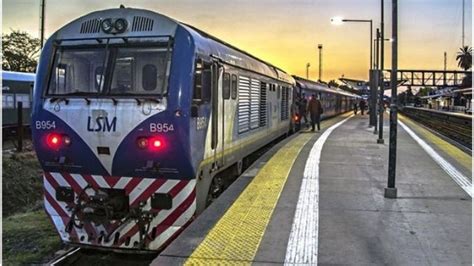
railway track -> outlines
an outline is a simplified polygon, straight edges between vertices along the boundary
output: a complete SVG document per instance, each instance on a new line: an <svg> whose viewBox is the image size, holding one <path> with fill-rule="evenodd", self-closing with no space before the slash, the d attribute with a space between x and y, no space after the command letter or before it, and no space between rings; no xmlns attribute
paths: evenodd
<svg viewBox="0 0 474 266"><path fill-rule="evenodd" d="M468 115L444 112L422 108L405 107L400 111L408 117L418 122L432 130L459 144L463 147L472 150L472 116Z"/></svg>
<svg viewBox="0 0 474 266"><path fill-rule="evenodd" d="M56 266L71 265L102 265L106 266L119 265L123 265L127 266L136 265L138 266L143 265L149 265L158 254L156 253L135 254L127 253L121 253L109 251L90 249L75 247L64 251L64 252L48 263L48 265Z"/></svg>

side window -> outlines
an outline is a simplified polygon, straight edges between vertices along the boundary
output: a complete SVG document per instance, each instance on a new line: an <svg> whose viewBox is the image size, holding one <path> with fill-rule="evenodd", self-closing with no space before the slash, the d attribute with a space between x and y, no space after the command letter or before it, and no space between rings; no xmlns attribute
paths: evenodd
<svg viewBox="0 0 474 266"><path fill-rule="evenodd" d="M280 86L277 86L277 99L280 99Z"/></svg>
<svg viewBox="0 0 474 266"><path fill-rule="evenodd" d="M23 109L24 108L30 108L30 96L27 94L16 94L15 105L16 106L18 106L17 102L22 102Z"/></svg>
<svg viewBox="0 0 474 266"><path fill-rule="evenodd" d="M231 91L231 95L232 99L236 99L237 97L237 76L233 74L232 76Z"/></svg>
<svg viewBox="0 0 474 266"><path fill-rule="evenodd" d="M225 99L229 99L230 97L230 91L231 83L230 74L228 73L224 73L223 78L223 98Z"/></svg>
<svg viewBox="0 0 474 266"><path fill-rule="evenodd" d="M147 64L143 66L142 73L142 86L144 90L148 91L155 90L155 89L157 85L157 69L155 65L151 64Z"/></svg>
<svg viewBox="0 0 474 266"><path fill-rule="evenodd" d="M7 109L14 108L14 95L12 94L8 94L2 93L2 109Z"/></svg>
<svg viewBox="0 0 474 266"><path fill-rule="evenodd" d="M211 93L211 84L212 80L211 73L211 63L205 62L201 59L197 59L195 65L194 81L193 96L193 101L198 104L208 102L210 101Z"/></svg>

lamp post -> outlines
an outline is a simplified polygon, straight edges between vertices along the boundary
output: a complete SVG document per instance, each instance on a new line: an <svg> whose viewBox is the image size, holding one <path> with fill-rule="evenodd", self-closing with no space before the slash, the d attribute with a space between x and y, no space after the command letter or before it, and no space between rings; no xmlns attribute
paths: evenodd
<svg viewBox="0 0 474 266"><path fill-rule="evenodd" d="M363 23L369 23L370 29L369 43L370 49L369 58L370 56L369 65L369 72L370 92L371 100L369 104L370 115L369 122L369 126L375 126L377 122L376 115L375 107L376 103L376 89L374 84L376 83L374 80L372 71L373 65L373 20L363 19L346 19L339 17L330 18L332 23L338 25L342 24L346 22Z"/></svg>
<svg viewBox="0 0 474 266"><path fill-rule="evenodd" d="M379 128L378 132L379 136L377 140L378 145L379 144L384 144L383 133L383 129L384 107L383 96L384 98L385 84L383 75L384 65L384 44L385 39L384 32L384 0L381 0L381 23L380 27L381 29L380 36L381 40L383 40L380 45L380 63L379 70L380 68L379 77L380 92L379 99Z"/></svg>
<svg viewBox="0 0 474 266"><path fill-rule="evenodd" d="M397 198L397 188L395 187L396 169L396 162L397 140L397 114L398 110L397 103L398 105L397 92L397 82L398 60L398 0L392 0L392 36L393 40L392 47L392 66L390 78L391 95L390 116L390 130L389 153L388 180L387 187L385 188L384 195L387 198Z"/></svg>
<svg viewBox="0 0 474 266"><path fill-rule="evenodd" d="M381 43L381 33L378 27L376 30L376 37L374 40L375 51L374 58L374 62L376 81L376 85L375 87L380 89L379 91L380 95L378 100L379 106L379 118L378 125L379 129L377 131L377 125L375 125L374 130L374 134L381 132L377 141L377 143L382 144L384 143L383 136L383 129L384 95L384 87L383 70L380 65L380 61L382 57L379 51L380 47L385 42L392 42L392 39L385 38Z"/></svg>
<svg viewBox="0 0 474 266"><path fill-rule="evenodd" d="M307 63L306 66L306 79L309 79L309 71L310 63Z"/></svg>
<svg viewBox="0 0 474 266"><path fill-rule="evenodd" d="M319 76L318 81L322 81L322 52L323 46L322 44L318 44L319 56Z"/></svg>

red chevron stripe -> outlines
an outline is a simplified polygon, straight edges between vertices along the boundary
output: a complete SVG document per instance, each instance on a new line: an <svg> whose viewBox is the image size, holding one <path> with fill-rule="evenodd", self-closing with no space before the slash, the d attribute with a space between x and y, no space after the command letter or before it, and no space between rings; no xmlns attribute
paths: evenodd
<svg viewBox="0 0 474 266"><path fill-rule="evenodd" d="M110 176L103 176L103 177L107 183L110 187L111 188L113 188L116 184L121 178L122 177Z"/></svg>
<svg viewBox="0 0 474 266"><path fill-rule="evenodd" d="M169 216L158 225L156 227L157 229L155 233L158 236L165 231L174 224L179 217L190 207L195 200L195 191L194 188L190 194ZM147 236L146 241L146 245L148 245L151 239L151 234L150 232Z"/></svg>
<svg viewBox="0 0 474 266"><path fill-rule="evenodd" d="M93 189L96 190L100 188L100 187L93 177L90 175L82 175L82 176L87 183L92 186Z"/></svg>
<svg viewBox="0 0 474 266"><path fill-rule="evenodd" d="M71 218L56 201L49 193L46 189L43 189L45 199L58 214L61 218L63 222L63 225L66 226L69 222L71 219ZM73 237L77 239L77 233L74 227L73 227L70 233L72 236Z"/></svg>
<svg viewBox="0 0 474 266"><path fill-rule="evenodd" d="M161 179L157 179L145 189L130 205L131 206L133 206L139 203L139 202L149 198L152 194L158 190L166 181L167 180Z"/></svg>
<svg viewBox="0 0 474 266"><path fill-rule="evenodd" d="M45 172L44 175L47 180L51 185L54 189L55 189L60 186L59 185L55 179L49 172Z"/></svg>
<svg viewBox="0 0 474 266"><path fill-rule="evenodd" d="M141 178L132 178L129 182L125 187L126 195L129 195L133 190L142 180Z"/></svg>
<svg viewBox="0 0 474 266"><path fill-rule="evenodd" d="M65 172L60 173L72 188L77 195L80 195L83 189L82 188L70 174Z"/></svg>
<svg viewBox="0 0 474 266"><path fill-rule="evenodd" d="M125 241L127 237L131 237L135 235L138 231L139 229L137 224L135 224L126 234L122 235L117 244L117 246L121 246ZM171 194L173 198L184 188L189 181L181 181L171 189L169 193ZM175 212L173 212L169 215L171 215ZM194 188L193 191L194 193Z"/></svg>

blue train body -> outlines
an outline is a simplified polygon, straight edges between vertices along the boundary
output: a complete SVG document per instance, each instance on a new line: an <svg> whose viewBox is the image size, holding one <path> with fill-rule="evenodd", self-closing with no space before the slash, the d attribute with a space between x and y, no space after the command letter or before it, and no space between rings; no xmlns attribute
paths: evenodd
<svg viewBox="0 0 474 266"><path fill-rule="evenodd" d="M35 148L44 173L45 208L64 242L103 248L145 250L155 251L161 249L201 212L216 188L216 178L229 168L239 172L244 158L266 144L288 132L294 125L293 112L295 80L283 71L197 29L151 11L127 8L120 8L93 12L66 25L51 36L43 48L35 83L32 119L32 131Z"/></svg>

